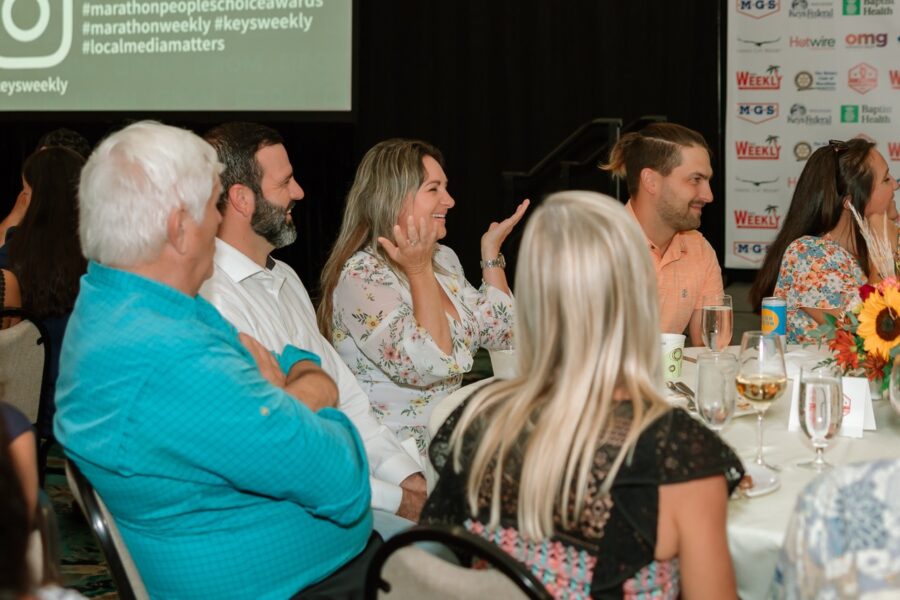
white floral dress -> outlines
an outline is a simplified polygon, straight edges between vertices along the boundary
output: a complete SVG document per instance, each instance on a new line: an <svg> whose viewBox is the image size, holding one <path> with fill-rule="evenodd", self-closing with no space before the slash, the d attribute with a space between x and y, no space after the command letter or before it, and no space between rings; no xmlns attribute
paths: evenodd
<svg viewBox="0 0 900 600"><path fill-rule="evenodd" d="M437 279L459 314L460 321L448 314L452 341L452 353L446 354L440 350L428 332L419 326L413 314L412 299L408 287L386 263L371 253L360 250L346 262L333 295L332 343L367 393L375 416L402 439L413 436L423 457L429 444L427 425L431 410L440 400L460 387L463 374L472 368L474 355L481 346L493 349L511 348L514 317L514 302L511 296L486 284L477 290L466 280L459 260L450 248L438 244L434 260L447 274L437 274Z"/></svg>

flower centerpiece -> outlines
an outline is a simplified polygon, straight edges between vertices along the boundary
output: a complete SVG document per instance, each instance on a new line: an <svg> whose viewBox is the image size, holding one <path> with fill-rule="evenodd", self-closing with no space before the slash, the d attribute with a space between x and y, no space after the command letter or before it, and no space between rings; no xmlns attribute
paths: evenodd
<svg viewBox="0 0 900 600"><path fill-rule="evenodd" d="M875 388L883 391L887 389L894 360L900 353L900 281L895 277L888 277L876 285L867 284L860 287L858 296L849 301L840 317L826 315L826 322L815 330L814 334L823 337L845 375L864 375L874 384Z"/></svg>

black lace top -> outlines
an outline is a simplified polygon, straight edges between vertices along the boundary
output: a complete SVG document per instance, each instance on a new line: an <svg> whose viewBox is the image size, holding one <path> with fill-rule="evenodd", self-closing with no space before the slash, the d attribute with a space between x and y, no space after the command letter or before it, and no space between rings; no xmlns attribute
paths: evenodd
<svg viewBox="0 0 900 600"><path fill-rule="evenodd" d="M500 533L487 532L483 525L489 521L491 477L482 486L478 515L470 515L465 495L469 467L482 431L478 421L469 427L465 437L461 456L462 472L454 473L449 440L467 402L463 402L450 416L435 436L429 448L430 459L441 477L422 511L421 521L461 524L497 543L515 555L514 547L531 546L524 551L526 555L537 553L551 558L543 561L545 571L574 558L573 574L585 574L584 591L594 598L621 598L637 573L643 569L640 579L647 581L647 569L664 563L654 563L657 532L659 486L719 475L725 475L730 495L743 475L743 467L734 452L714 433L679 408L668 411L645 429L639 438L630 461L624 462L608 495L600 495L599 490L623 442L632 418L631 403L618 403L613 419L613 434L608 444L598 449L583 511L576 526L564 531L559 511L555 516L555 533L552 539L533 543L521 539L517 531L518 474L521 469L521 452L511 454L502 488ZM557 597L578 597L582 594L557 593ZM575 585L567 577L564 586L571 590ZM530 561L525 561L536 573L540 570ZM555 583L562 583L560 575L554 573ZM677 596L677 562L674 589ZM545 572L543 579L553 591Z"/></svg>

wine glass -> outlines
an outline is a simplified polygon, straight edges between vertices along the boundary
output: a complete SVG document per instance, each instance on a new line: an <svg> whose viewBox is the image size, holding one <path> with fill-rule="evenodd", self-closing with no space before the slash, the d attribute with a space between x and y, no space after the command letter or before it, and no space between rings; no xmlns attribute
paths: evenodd
<svg viewBox="0 0 900 600"><path fill-rule="evenodd" d="M737 392L751 403L757 415L757 434L758 444L755 463L765 468L775 471L780 469L767 463L763 457L763 418L771 403L781 397L787 385L787 381L783 350L779 336L767 335L760 331L747 331L742 336L738 373L735 379Z"/></svg>
<svg viewBox="0 0 900 600"><path fill-rule="evenodd" d="M711 429L719 431L730 421L735 411L735 387L734 383L737 372L737 358L732 354L724 352L701 353L697 358L698 382L696 397L696 402L699 414L704 423Z"/></svg>
<svg viewBox="0 0 900 600"><path fill-rule="evenodd" d="M840 428L843 415L843 397L840 368L835 364L812 363L801 366L799 396L799 418L803 431L812 441L815 451L815 459L797 464L801 467L809 468L820 472L833 466L824 460L824 451L828 444L828 440L832 438Z"/></svg>
<svg viewBox="0 0 900 600"><path fill-rule="evenodd" d="M894 362L891 372L889 383L889 396L891 404L895 411L900 415L900 357L897 357Z"/></svg>
<svg viewBox="0 0 900 600"><path fill-rule="evenodd" d="M732 296L725 294L704 295L702 299L701 328L702 341L712 352L721 352L731 343L733 324Z"/></svg>

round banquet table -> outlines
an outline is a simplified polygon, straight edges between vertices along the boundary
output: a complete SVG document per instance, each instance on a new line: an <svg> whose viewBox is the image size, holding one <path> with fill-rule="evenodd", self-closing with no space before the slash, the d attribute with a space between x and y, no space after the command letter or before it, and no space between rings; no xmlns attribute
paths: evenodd
<svg viewBox="0 0 900 600"><path fill-rule="evenodd" d="M799 362L809 359L819 351L790 346L786 355L789 384L783 396L772 404L764 420L764 456L769 463L781 467L779 488L771 493L750 499L734 499L730 501L727 527L730 548L736 574L739 596L744 600L768 599L775 566L789 520L798 496L806 484L816 476L816 472L797 467L796 463L811 459L814 454L812 444L801 431L789 432L787 428L793 381ZM857 439L838 436L831 440L825 454L826 460L834 466L885 458L900 458L900 419L886 399L873 401L877 431L865 431L862 438ZM752 414L734 418L720 434L746 464L754 461L756 446L756 416ZM450 395L434 408L430 417L429 428L432 436L455 407L478 388L493 380L487 379L464 387ZM696 391L696 364L685 360L680 380ZM694 359L705 348L687 348L684 354ZM727 350L738 356L739 348L735 346Z"/></svg>

